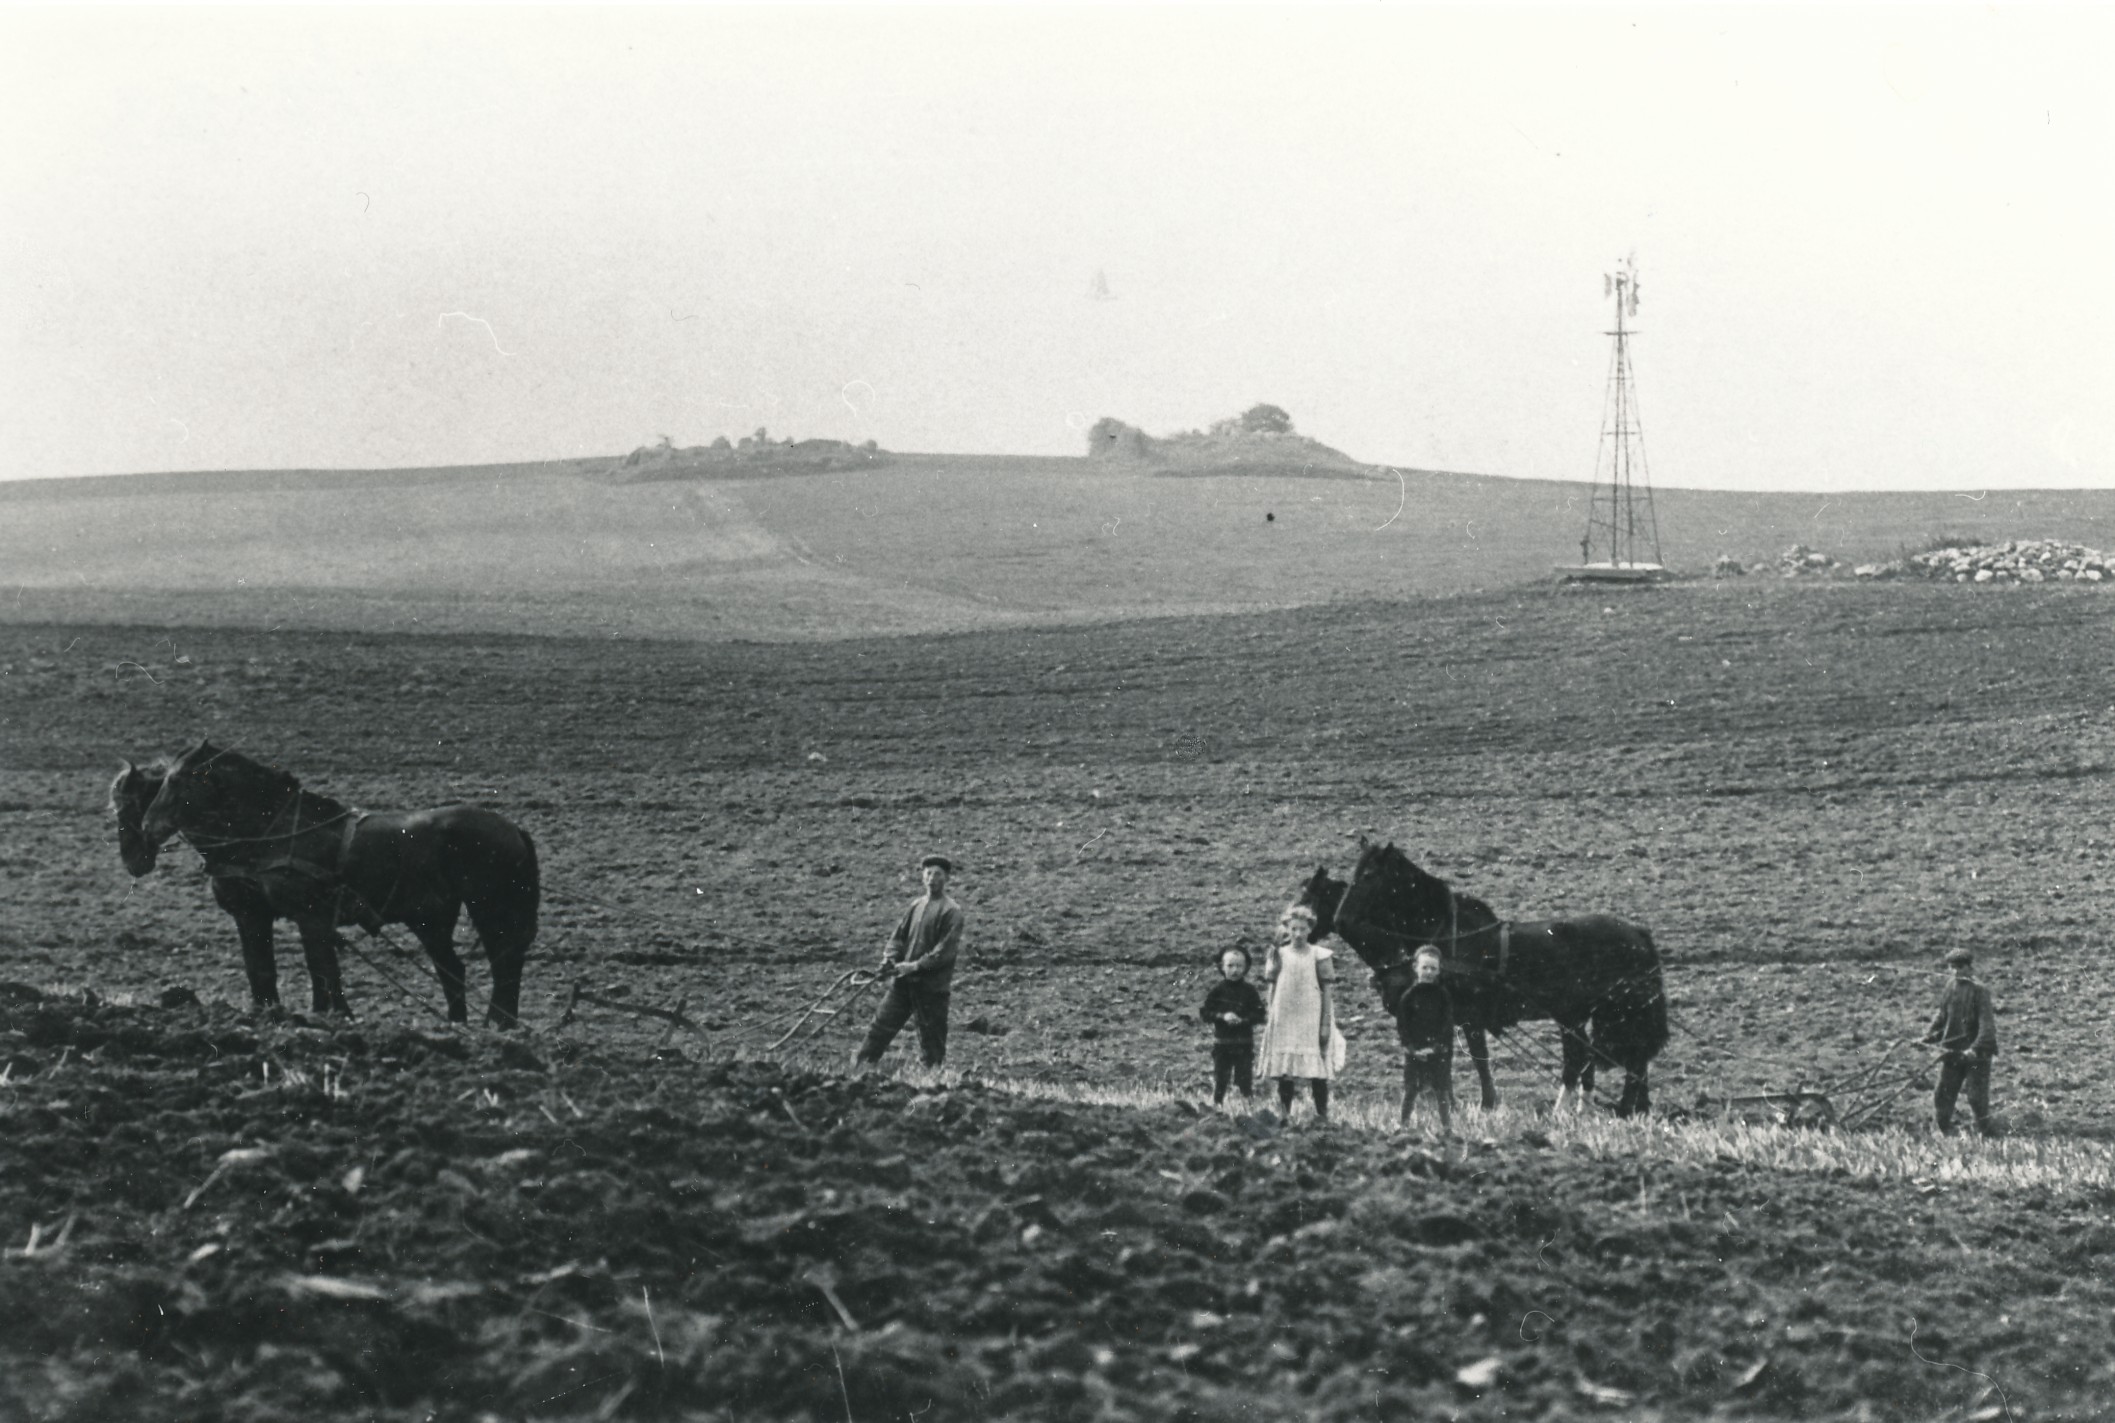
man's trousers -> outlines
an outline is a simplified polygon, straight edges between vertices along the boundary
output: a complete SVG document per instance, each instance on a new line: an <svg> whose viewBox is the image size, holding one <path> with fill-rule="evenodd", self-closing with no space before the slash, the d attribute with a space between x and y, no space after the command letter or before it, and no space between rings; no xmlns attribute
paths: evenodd
<svg viewBox="0 0 2115 1423"><path fill-rule="evenodd" d="M1951 1055L1942 1060L1935 1096L1936 1120L1941 1131L1952 1131L1958 1095L1965 1080L1971 1110L1979 1130L1988 1130L1990 1113L1989 1101L1991 1058L1978 1054Z"/></svg>
<svg viewBox="0 0 2115 1423"><path fill-rule="evenodd" d="M913 986L900 977L892 980L856 1059L862 1063L877 1062L907 1021L916 1020L923 1064L930 1069L942 1066L945 1058L951 993L945 990L936 992Z"/></svg>

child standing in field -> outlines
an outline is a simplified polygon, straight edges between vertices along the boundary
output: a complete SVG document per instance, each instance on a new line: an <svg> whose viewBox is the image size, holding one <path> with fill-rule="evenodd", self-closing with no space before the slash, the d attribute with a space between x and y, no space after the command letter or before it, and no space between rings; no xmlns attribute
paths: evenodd
<svg viewBox="0 0 2115 1423"><path fill-rule="evenodd" d="M1414 958L1415 981L1392 1006L1405 1056L1400 1124L1408 1127L1415 1101L1422 1091L1431 1091L1443 1135L1451 1135L1451 1058L1455 1025L1452 997L1440 981L1441 955L1430 945L1419 948Z"/></svg>
<svg viewBox="0 0 2115 1423"><path fill-rule="evenodd" d="M1230 1076L1245 1098L1252 1097L1254 1054L1253 1027L1266 1021L1265 1005L1253 986L1245 982L1250 968L1250 957L1245 949L1231 946L1219 955L1220 980L1207 995L1199 1016L1214 1028L1213 1064L1214 1106L1223 1103Z"/></svg>
<svg viewBox="0 0 2115 1423"><path fill-rule="evenodd" d="M1335 1074L1333 985L1336 977L1332 952L1308 942L1315 920L1313 911L1298 903L1289 907L1279 921L1280 939L1267 954L1264 977L1270 988L1269 1013L1257 1067L1263 1076L1277 1078L1280 1109L1289 1118L1298 1082L1309 1082L1317 1119L1327 1122L1330 1084Z"/></svg>

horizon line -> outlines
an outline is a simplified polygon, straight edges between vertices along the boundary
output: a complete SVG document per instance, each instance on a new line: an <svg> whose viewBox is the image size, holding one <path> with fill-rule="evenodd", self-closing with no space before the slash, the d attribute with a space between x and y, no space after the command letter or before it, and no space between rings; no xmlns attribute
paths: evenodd
<svg viewBox="0 0 2115 1423"><path fill-rule="evenodd" d="M626 454L588 454L438 464L358 465L311 464L88 472L58 475L0 473L0 488L218 476L253 476L317 474L339 475L462 472L623 460ZM1977 501L1994 494L2058 494L2115 491L2115 484L1935 486L1867 486L1847 487L1712 485L1652 482L1653 493L1853 496L1954 494ZM1034 454L1013 452L892 450L882 446L876 453L903 459L1042 461L1059 460L1151 473L1162 467L1098 460L1087 454ZM1395 473L1588 487L1599 481L1562 476L1513 474L1508 472L1440 469L1416 465L1353 460L1359 471L1380 475ZM1204 477L1242 477L1232 473Z"/></svg>

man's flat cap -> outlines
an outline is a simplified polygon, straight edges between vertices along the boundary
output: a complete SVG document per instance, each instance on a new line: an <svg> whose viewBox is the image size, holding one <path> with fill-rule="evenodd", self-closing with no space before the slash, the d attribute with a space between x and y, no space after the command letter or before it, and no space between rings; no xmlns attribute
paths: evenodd
<svg viewBox="0 0 2115 1423"><path fill-rule="evenodd" d="M1959 966L1972 965L1974 958L1973 954L1968 948L1956 948L1944 955L1944 962L1951 966Z"/></svg>
<svg viewBox="0 0 2115 1423"><path fill-rule="evenodd" d="M926 855L919 861L920 869L936 866L948 873L953 874L954 867L950 859L943 855L935 853Z"/></svg>

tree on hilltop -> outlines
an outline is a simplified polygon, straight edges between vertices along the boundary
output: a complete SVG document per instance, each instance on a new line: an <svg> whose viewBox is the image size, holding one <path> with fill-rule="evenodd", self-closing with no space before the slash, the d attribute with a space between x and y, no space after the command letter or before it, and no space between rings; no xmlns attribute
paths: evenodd
<svg viewBox="0 0 2115 1423"><path fill-rule="evenodd" d="M1267 403L1259 403L1238 416L1229 417L1213 422L1205 432L1211 436L1226 437L1257 435L1289 435L1293 433L1293 424L1290 416L1283 408Z"/></svg>

